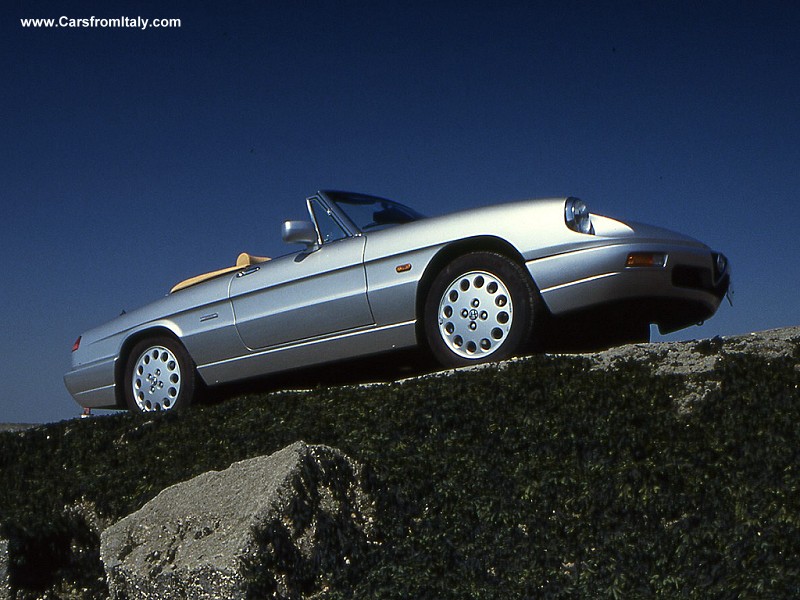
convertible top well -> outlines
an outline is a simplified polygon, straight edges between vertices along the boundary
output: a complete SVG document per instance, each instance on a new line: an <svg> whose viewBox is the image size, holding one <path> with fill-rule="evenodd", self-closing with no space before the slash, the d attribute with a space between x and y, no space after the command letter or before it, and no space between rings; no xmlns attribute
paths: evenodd
<svg viewBox="0 0 800 600"><path fill-rule="evenodd" d="M242 252L237 258L235 265L195 276L181 281L171 288L170 293L174 293L187 288L222 275L230 273L252 265L263 263L272 260L268 257L261 257Z"/></svg>

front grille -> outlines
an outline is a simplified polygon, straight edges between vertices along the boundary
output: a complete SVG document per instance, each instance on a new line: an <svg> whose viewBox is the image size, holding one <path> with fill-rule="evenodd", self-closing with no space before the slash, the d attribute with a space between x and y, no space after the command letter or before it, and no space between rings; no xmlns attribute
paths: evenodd
<svg viewBox="0 0 800 600"><path fill-rule="evenodd" d="M711 269L686 265L677 265L673 268L672 275L672 282L676 287L680 287L708 291L713 291L712 276Z"/></svg>
<svg viewBox="0 0 800 600"><path fill-rule="evenodd" d="M730 284L730 270L728 262L724 255L713 253L712 258L712 267L708 268L686 265L676 265L672 271L672 284L677 287L700 290L711 293L721 299L728 291Z"/></svg>

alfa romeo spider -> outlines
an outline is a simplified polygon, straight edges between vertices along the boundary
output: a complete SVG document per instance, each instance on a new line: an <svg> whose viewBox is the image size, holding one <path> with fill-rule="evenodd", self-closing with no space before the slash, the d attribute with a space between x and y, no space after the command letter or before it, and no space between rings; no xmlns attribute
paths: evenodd
<svg viewBox="0 0 800 600"><path fill-rule="evenodd" d="M597 348L625 342L648 342L651 324L668 333L712 317L729 290L730 270L726 257L694 239L667 230L590 213L586 203L576 198L548 198L495 205L429 218L395 201L357 193L322 191L306 199L309 220L283 222L282 238L299 250L275 259L242 253L234 265L179 282L161 299L82 334L73 345L71 369L65 374L65 385L83 408L117 408L140 412L177 410L188 406L201 388L416 346L440 366L455 367L502 360L531 348Z"/></svg>

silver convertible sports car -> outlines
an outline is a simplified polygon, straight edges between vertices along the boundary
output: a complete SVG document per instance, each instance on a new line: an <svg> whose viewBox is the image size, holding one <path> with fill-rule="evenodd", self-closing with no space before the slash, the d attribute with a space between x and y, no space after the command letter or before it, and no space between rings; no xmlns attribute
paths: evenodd
<svg viewBox="0 0 800 600"><path fill-rule="evenodd" d="M651 323L668 333L711 317L729 290L730 276L727 258L692 238L652 226L625 222L590 213L585 203L573 197L511 202L428 219L398 202L361 194L324 190L307 199L309 220L283 222L283 241L302 246L299 251L273 260L242 253L234 266L181 281L165 297L81 335L73 346L71 370L64 376L68 390L83 408L126 408L138 412L178 409L189 405L200 388L303 367L419 346L442 366L453 367L503 359L528 348L597 348L623 342L648 340Z"/></svg>

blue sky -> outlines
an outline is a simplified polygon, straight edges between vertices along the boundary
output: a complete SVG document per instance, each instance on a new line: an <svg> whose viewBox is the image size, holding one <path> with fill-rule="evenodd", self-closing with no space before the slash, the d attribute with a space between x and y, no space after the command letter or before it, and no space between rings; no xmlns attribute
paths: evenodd
<svg viewBox="0 0 800 600"><path fill-rule="evenodd" d="M62 385L73 341L82 331L163 295L177 280L232 263L240 251L269 255L286 253L278 232L281 220L304 217L304 197L321 188L349 189L396 198L430 214L527 197L575 194L599 213L668 227L691 235L728 254L735 272L735 307L724 306L706 325L685 330L670 339L708 337L799 324L797 220L800 167L800 10L796 2L515 2L251 1L202 5L196 2L20 2L3 2L0 36L0 193L3 197L0 395L1 422L43 422L75 417L80 411ZM20 18L179 17L180 29L22 28Z"/></svg>

